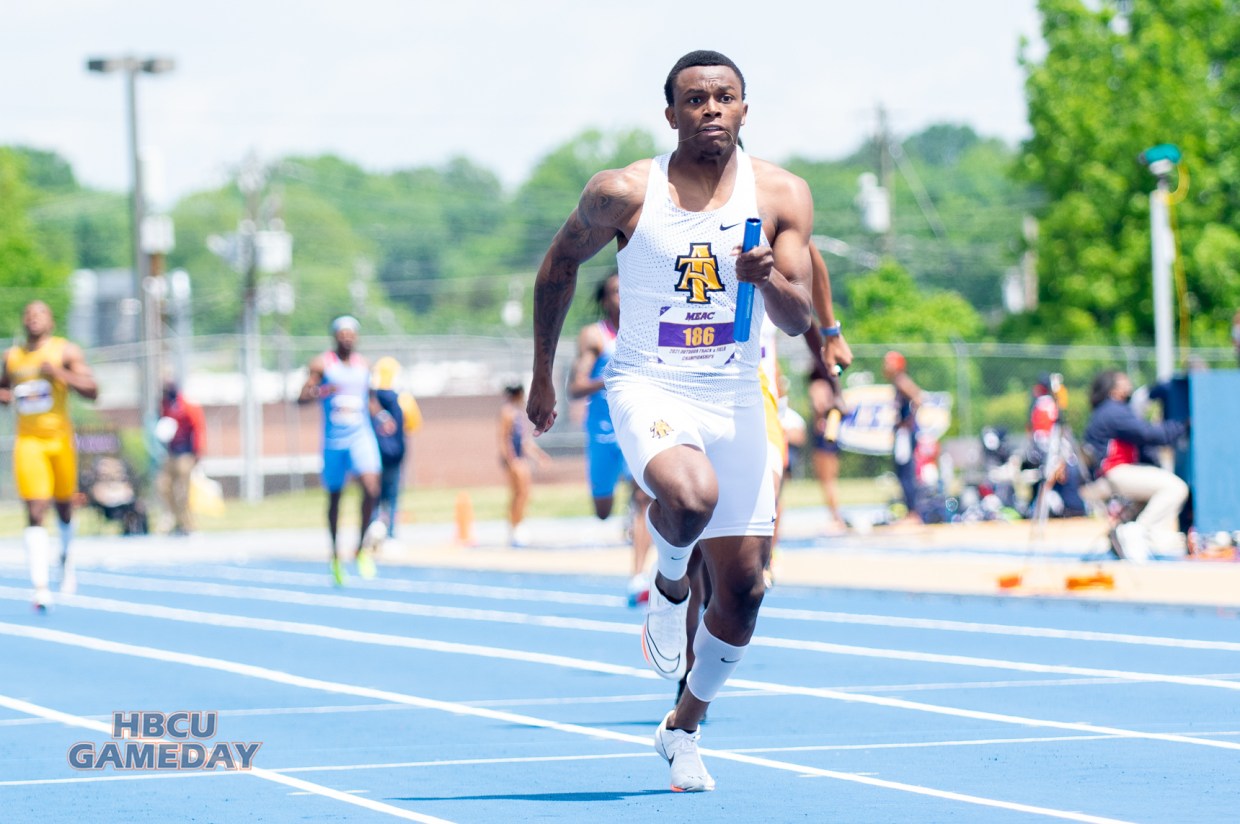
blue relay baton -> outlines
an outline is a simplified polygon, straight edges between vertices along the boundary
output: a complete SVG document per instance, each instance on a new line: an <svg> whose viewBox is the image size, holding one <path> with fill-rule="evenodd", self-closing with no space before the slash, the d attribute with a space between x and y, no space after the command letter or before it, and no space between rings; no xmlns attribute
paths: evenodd
<svg viewBox="0 0 1240 824"><path fill-rule="evenodd" d="M739 342L746 342L750 339L754 293L754 287L752 283L742 282L738 286L734 331L734 341ZM742 249L747 252L759 244L761 237L761 218L750 218L746 219Z"/></svg>

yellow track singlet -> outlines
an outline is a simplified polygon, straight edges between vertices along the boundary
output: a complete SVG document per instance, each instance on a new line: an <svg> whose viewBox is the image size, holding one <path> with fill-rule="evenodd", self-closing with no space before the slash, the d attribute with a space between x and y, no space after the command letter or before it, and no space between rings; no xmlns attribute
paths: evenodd
<svg viewBox="0 0 1240 824"><path fill-rule="evenodd" d="M6 366L13 395L13 402L17 415L16 435L48 438L71 436L73 431L68 409L68 385L62 381L50 380L39 372L45 361L62 367L67 342L63 337L49 337L37 350L29 351L23 346L13 346L6 355Z"/></svg>

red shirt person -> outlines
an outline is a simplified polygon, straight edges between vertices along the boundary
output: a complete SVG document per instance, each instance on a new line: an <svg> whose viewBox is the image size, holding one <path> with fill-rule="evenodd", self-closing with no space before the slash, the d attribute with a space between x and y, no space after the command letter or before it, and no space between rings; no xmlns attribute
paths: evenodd
<svg viewBox="0 0 1240 824"><path fill-rule="evenodd" d="M205 419L201 407L185 398L174 381L165 382L161 405L160 435L165 436L168 455L160 474L158 485L161 496L174 520L173 535L187 535L193 528L193 515L189 503L189 492L192 472L205 451Z"/></svg>

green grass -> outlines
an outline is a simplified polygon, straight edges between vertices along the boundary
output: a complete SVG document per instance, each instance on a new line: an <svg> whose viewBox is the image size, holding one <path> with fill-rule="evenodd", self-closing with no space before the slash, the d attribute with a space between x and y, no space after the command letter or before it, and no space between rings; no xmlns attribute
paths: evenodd
<svg viewBox="0 0 1240 824"><path fill-rule="evenodd" d="M270 496L257 505L235 500L227 502L223 516L199 516L198 528L203 531L255 530L326 525L326 495L318 489ZM468 495L474 519L480 521L505 519L507 511L507 489L503 486L405 489L400 498L401 523L441 523L454 521L458 498L463 493ZM589 516L594 512L584 483L534 485L526 517L543 518ZM871 479L840 479L841 505L879 503L886 499L882 486ZM785 507L794 508L822 505L822 497L816 480L792 480L785 484L782 499ZM91 509L77 514L78 535L87 535L119 532L118 525L106 522ZM17 536L24 525L24 512L18 503L0 508L0 536ZM358 494L355 484L345 493L341 508L341 526L357 528ZM627 502L627 491L618 495L617 511ZM53 528L54 515L49 515L45 524Z"/></svg>

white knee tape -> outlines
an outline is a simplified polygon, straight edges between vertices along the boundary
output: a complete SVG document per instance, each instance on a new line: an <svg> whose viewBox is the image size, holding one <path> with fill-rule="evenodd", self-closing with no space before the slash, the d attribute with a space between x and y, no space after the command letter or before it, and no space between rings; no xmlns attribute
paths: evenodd
<svg viewBox="0 0 1240 824"><path fill-rule="evenodd" d="M657 550L657 569L668 579L674 581L681 579L686 575L693 544L685 547L679 547L670 543L660 534L651 521L649 506L644 514L651 538Z"/></svg>
<svg viewBox="0 0 1240 824"><path fill-rule="evenodd" d="M712 702L744 656L747 646L734 646L719 639L711 634L704 619L698 627L693 646L695 657L693 666L687 677L687 687L694 696L705 702Z"/></svg>

